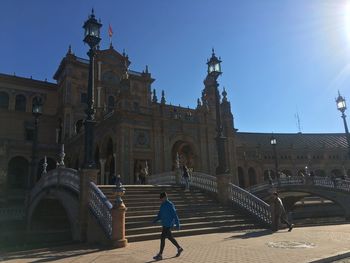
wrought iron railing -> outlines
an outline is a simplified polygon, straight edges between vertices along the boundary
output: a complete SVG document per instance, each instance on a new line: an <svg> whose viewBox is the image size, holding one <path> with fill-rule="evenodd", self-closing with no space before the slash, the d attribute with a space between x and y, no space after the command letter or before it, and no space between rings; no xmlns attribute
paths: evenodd
<svg viewBox="0 0 350 263"><path fill-rule="evenodd" d="M149 176L147 179L148 184L154 185L171 184L176 184L176 179L175 172L173 171L169 172L166 172Z"/></svg>
<svg viewBox="0 0 350 263"><path fill-rule="evenodd" d="M267 225L272 225L272 218L270 206L262 200L245 190L233 184L229 183L228 187L229 195L229 199L232 205L237 205L247 211L257 219L261 221Z"/></svg>
<svg viewBox="0 0 350 263"><path fill-rule="evenodd" d="M96 185L92 182L90 182L89 197L89 206L90 210L97 220L107 236L110 240L112 237L112 217L111 210L113 206L112 205L108 199Z"/></svg>

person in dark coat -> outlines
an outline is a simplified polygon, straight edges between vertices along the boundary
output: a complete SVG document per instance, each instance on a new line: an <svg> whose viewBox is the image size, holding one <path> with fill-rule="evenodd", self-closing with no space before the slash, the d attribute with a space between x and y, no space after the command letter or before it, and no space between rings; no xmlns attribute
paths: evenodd
<svg viewBox="0 0 350 263"><path fill-rule="evenodd" d="M273 206L274 212L273 217L274 215L273 226L273 231L278 231L280 221L288 225L289 229L288 230L289 232L293 229L294 225L289 222L287 218L286 212L282 201L277 192L274 192L273 195Z"/></svg>
<svg viewBox="0 0 350 263"><path fill-rule="evenodd" d="M157 216L156 217L153 221L153 223L157 222L157 221L161 220L162 224L162 230L161 237L160 250L159 252L156 256L152 257L156 260L160 260L162 259L162 255L165 245L165 238L168 238L177 248L177 252L176 256L178 257L183 252L183 248L179 245L172 235L171 230L175 223L177 230L181 229L180 228L180 224L179 220L174 204L168 200L167 193L163 191L160 195L161 204L160 209Z"/></svg>
<svg viewBox="0 0 350 263"><path fill-rule="evenodd" d="M190 187L190 183L189 170L187 166L185 165L183 165L183 177L185 181L185 191L189 191Z"/></svg>

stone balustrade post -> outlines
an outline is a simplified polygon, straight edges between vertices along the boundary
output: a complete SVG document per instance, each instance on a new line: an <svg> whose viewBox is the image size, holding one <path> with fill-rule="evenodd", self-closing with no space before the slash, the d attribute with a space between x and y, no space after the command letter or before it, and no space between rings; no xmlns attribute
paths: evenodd
<svg viewBox="0 0 350 263"><path fill-rule="evenodd" d="M112 218L112 246L116 248L126 247L127 243L127 239L125 237L125 214L127 209L121 197L123 196L125 192L125 188L121 184L117 185L116 192L116 199L111 212Z"/></svg>
<svg viewBox="0 0 350 263"><path fill-rule="evenodd" d="M216 176L217 178L217 182L218 200L223 204L228 204L229 202L229 188L230 178L230 174L221 174Z"/></svg>

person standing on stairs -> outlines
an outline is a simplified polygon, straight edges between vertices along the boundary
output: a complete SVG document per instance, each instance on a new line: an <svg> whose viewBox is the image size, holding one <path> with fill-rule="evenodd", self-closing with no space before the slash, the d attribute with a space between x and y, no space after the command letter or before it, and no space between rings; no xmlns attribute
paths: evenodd
<svg viewBox="0 0 350 263"><path fill-rule="evenodd" d="M160 209L157 216L153 221L154 224L161 219L162 225L162 230L160 242L160 250L157 255L152 258L156 260L161 260L163 252L165 245L165 239L167 238L176 246L177 250L176 258L183 252L183 249L177 242L172 235L171 228L176 225L177 230L180 230L180 224L179 220L174 204L168 200L167 193L165 192L161 192L160 195L161 204Z"/></svg>
<svg viewBox="0 0 350 263"><path fill-rule="evenodd" d="M187 166L185 165L183 165L183 177L185 181L185 191L189 191L190 187L190 183L189 170Z"/></svg>

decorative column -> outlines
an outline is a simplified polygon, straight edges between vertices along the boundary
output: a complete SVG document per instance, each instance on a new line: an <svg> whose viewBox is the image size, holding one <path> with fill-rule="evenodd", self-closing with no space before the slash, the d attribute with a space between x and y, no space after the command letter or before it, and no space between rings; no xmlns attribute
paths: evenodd
<svg viewBox="0 0 350 263"><path fill-rule="evenodd" d="M116 248L126 247L127 243L127 239L125 237L125 214L127 209L121 197L125 194L125 189L122 185L120 178L117 183L116 190L116 199L111 212L112 212L112 246Z"/></svg>
<svg viewBox="0 0 350 263"><path fill-rule="evenodd" d="M229 188L230 178L230 174L218 174L220 175L216 175L217 179L217 188L218 194L217 192L219 202L225 205L229 203L229 195L230 197Z"/></svg>

